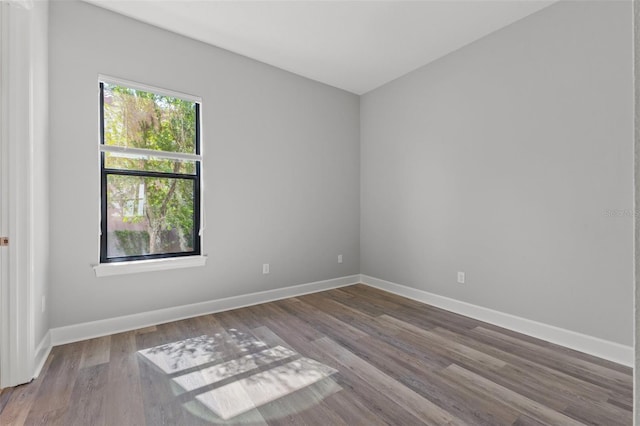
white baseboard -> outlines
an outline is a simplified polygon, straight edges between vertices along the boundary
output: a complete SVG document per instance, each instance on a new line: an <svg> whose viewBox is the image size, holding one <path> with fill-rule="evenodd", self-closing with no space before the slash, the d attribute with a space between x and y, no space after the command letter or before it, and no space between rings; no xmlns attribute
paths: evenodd
<svg viewBox="0 0 640 426"><path fill-rule="evenodd" d="M343 277L243 295L173 307L118 317L50 329L50 341L54 346L113 334L184 319L278 300L355 284L360 281L360 275L353 275Z"/></svg>
<svg viewBox="0 0 640 426"><path fill-rule="evenodd" d="M568 330L479 306L376 278L361 274L361 282L367 285L443 309L518 332L556 344L624 365L632 367L634 363L634 352L633 347L620 344Z"/></svg>
<svg viewBox="0 0 640 426"><path fill-rule="evenodd" d="M260 292L134 314L51 329L43 339L36 350L36 378L44 364L52 346L64 344L184 319L273 301L361 283L443 309L518 332L628 366L633 366L634 352L632 347L594 337L479 306L365 275L354 275Z"/></svg>
<svg viewBox="0 0 640 426"><path fill-rule="evenodd" d="M35 370L34 373L34 378L37 378L40 374L45 363L50 353L52 348L51 339L51 331L47 331L36 349L34 359Z"/></svg>

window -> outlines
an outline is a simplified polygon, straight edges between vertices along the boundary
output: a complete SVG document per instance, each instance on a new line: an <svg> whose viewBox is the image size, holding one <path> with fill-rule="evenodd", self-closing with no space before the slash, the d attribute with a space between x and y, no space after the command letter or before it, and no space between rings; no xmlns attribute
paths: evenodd
<svg viewBox="0 0 640 426"><path fill-rule="evenodd" d="M200 151L200 101L188 95L182 95L129 83L103 79L100 83L100 152L101 174L101 219L100 262L105 263L196 255L201 255L200 218L200 181L202 157Z"/></svg>

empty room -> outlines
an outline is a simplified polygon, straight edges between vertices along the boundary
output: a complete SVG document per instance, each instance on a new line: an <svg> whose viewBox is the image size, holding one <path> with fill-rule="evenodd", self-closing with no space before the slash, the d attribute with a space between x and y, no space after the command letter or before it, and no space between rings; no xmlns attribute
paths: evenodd
<svg viewBox="0 0 640 426"><path fill-rule="evenodd" d="M2 0L0 6L0 425L351 425L633 425L636 415L634 391L637 224L636 194L640 184L638 129L640 56L633 53L640 33L640 13L632 0L248 1L162 0Z"/></svg>

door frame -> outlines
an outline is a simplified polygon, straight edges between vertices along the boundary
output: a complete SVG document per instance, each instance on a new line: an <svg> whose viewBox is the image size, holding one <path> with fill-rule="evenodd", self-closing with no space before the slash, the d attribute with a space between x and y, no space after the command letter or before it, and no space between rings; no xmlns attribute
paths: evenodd
<svg viewBox="0 0 640 426"><path fill-rule="evenodd" d="M33 196L32 162L33 132L32 86L32 3L28 1L0 1L0 125L0 195L3 201L0 207L0 228L9 239L9 245L0 249L0 321L0 388L14 386L31 381L34 376L34 340L32 248Z"/></svg>

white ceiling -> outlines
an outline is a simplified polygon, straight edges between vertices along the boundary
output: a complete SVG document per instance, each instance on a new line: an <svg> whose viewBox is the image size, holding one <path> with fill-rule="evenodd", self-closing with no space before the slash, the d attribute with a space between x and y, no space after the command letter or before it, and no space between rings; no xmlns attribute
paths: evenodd
<svg viewBox="0 0 640 426"><path fill-rule="evenodd" d="M246 56L315 80L358 94L363 94L545 7L554 2L542 0L515 0L371 1L264 1L126 0L85 0L91 3L136 19Z"/></svg>

